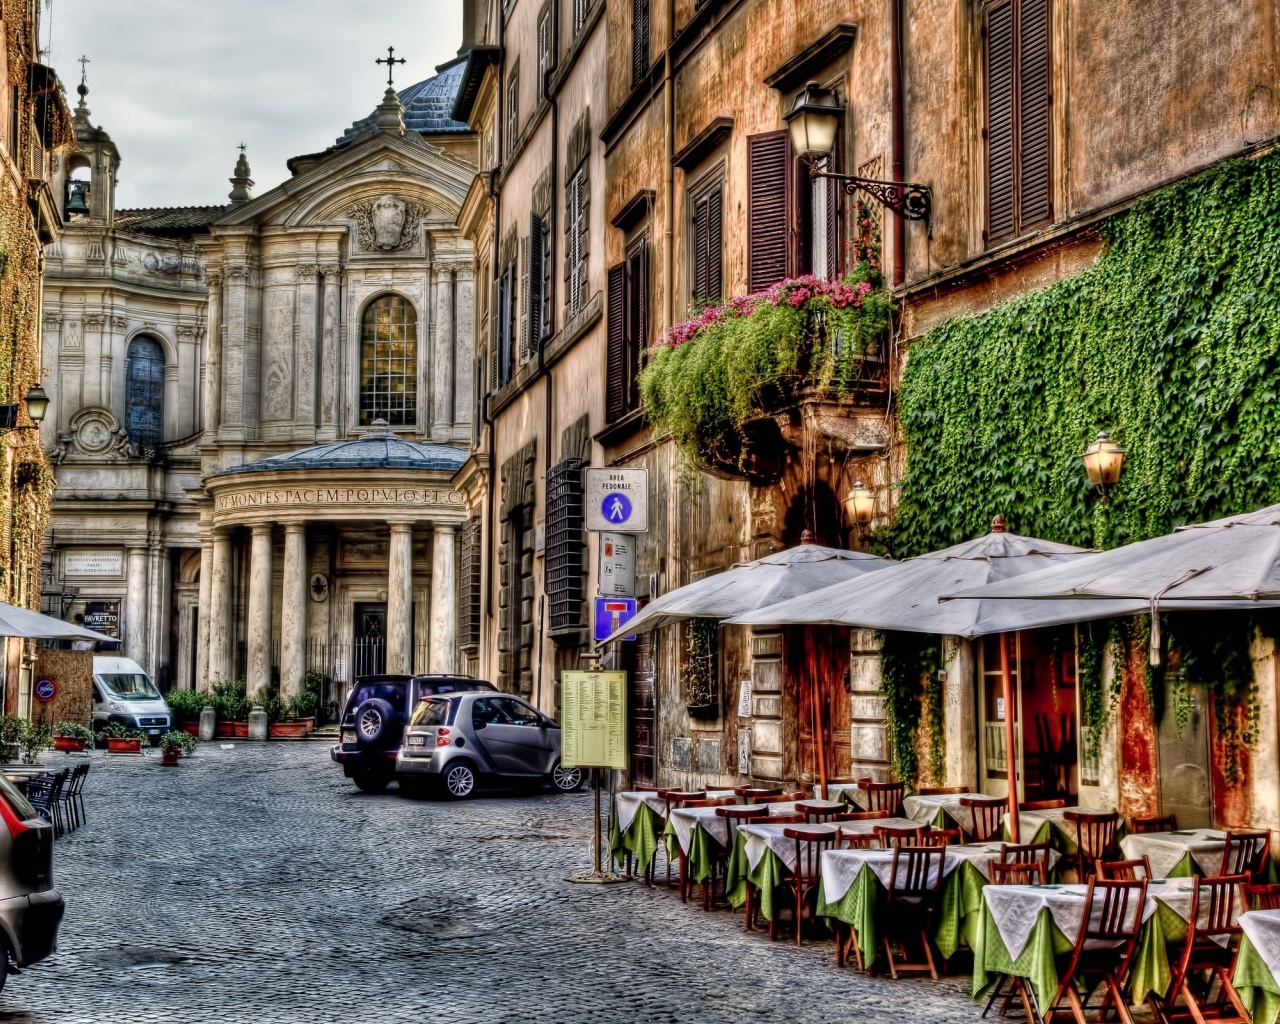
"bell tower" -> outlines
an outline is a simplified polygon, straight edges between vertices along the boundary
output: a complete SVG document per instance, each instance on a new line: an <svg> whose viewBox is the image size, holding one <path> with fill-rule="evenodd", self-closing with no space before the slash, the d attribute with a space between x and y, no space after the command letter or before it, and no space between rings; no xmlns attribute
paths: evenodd
<svg viewBox="0 0 1280 1024"><path fill-rule="evenodd" d="M88 91L86 69L88 57L81 57L82 78L77 90L80 98L73 115L74 149L61 159L59 182L64 221L69 224L88 223L110 226L114 215L116 179L120 158L117 148L106 131L92 125L87 100Z"/></svg>

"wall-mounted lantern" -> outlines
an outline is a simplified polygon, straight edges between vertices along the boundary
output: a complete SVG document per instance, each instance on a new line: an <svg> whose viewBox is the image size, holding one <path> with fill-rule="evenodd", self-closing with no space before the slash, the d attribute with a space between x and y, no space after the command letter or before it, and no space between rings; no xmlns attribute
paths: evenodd
<svg viewBox="0 0 1280 1024"><path fill-rule="evenodd" d="M1087 446L1082 456L1089 482L1100 492L1101 501L1108 502L1108 488L1113 487L1119 481L1126 452L1104 432L1100 431L1094 441Z"/></svg>
<svg viewBox="0 0 1280 1024"><path fill-rule="evenodd" d="M18 425L19 403L0 403L0 433L16 430L37 430L46 414L49 404L49 397L41 385L37 383L27 393L24 400L29 418L32 422L28 425Z"/></svg>
<svg viewBox="0 0 1280 1024"><path fill-rule="evenodd" d="M858 480L844 499L843 504L848 521L856 526L860 532L864 532L871 522L873 517L875 505L875 493Z"/></svg>

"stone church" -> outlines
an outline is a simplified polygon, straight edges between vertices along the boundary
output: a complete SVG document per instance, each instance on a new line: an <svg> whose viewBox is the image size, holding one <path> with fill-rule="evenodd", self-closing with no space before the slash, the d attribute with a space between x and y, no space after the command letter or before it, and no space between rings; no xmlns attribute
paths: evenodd
<svg viewBox="0 0 1280 1024"><path fill-rule="evenodd" d="M247 155L241 150L227 206L121 210L113 202L120 156L107 131L91 124L84 81L74 116L76 145L58 167L67 231L48 251L44 358L53 411L42 428L58 482L45 552L44 609L118 637L123 650L163 684L186 688L245 678L251 693L277 680L285 696L298 692L309 671L331 680L333 697L358 673L453 670L456 650L456 531L466 511L450 480L464 461L473 430L475 286L471 246L456 229L457 213L477 172L477 139L467 126L449 117L465 63L459 59L399 93L389 87L377 108L324 151L289 160L290 179L255 197Z"/></svg>

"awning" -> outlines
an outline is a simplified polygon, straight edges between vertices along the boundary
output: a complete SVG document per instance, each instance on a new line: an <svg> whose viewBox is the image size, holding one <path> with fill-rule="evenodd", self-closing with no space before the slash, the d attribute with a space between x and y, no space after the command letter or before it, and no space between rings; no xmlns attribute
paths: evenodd
<svg viewBox="0 0 1280 1024"><path fill-rule="evenodd" d="M62 620L0 601L0 636L33 639L86 639L115 643L117 639Z"/></svg>

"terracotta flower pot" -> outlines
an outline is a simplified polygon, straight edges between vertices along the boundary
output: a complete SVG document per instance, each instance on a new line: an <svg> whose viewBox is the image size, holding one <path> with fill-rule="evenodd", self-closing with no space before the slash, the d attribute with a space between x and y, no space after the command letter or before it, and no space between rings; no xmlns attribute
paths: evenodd
<svg viewBox="0 0 1280 1024"><path fill-rule="evenodd" d="M306 737L312 730L314 725L314 718L305 718L270 723L268 736L273 739L298 739Z"/></svg>
<svg viewBox="0 0 1280 1024"><path fill-rule="evenodd" d="M199 720L195 721L184 721L177 723L176 728L189 734L195 736L199 736Z"/></svg>
<svg viewBox="0 0 1280 1024"><path fill-rule="evenodd" d="M126 753L140 753L141 747L141 740L137 738L127 738L109 737L107 741L109 752Z"/></svg>
<svg viewBox="0 0 1280 1024"><path fill-rule="evenodd" d="M54 749L58 751L67 752L83 752L85 748L85 741L82 739L63 736L58 736L54 738Z"/></svg>
<svg viewBox="0 0 1280 1024"><path fill-rule="evenodd" d="M247 721L239 721L231 723L234 729L232 735L237 738L246 738L248 735L248 725Z"/></svg>
<svg viewBox="0 0 1280 1024"><path fill-rule="evenodd" d="M162 764L167 765L177 765L181 756L181 748L166 748L162 750Z"/></svg>

